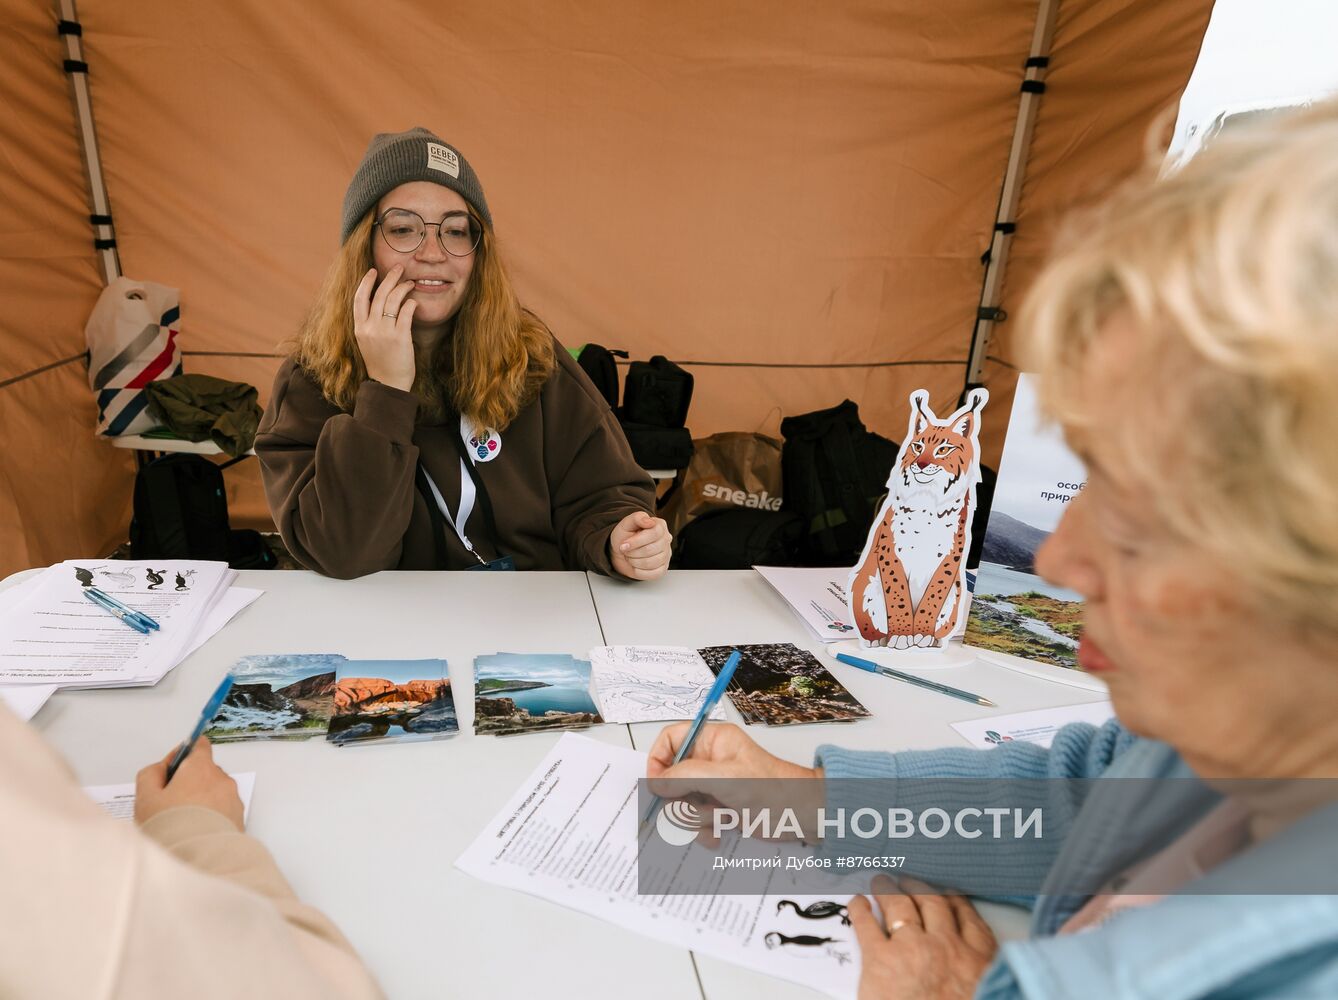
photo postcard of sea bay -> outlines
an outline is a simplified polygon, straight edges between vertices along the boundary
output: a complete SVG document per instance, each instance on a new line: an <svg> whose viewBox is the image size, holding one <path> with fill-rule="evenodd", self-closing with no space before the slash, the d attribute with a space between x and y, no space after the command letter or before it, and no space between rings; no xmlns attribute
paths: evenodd
<svg viewBox="0 0 1338 1000"><path fill-rule="evenodd" d="M475 733L501 735L544 730L581 728L604 722L591 695L591 667L588 661L578 660L567 654L531 654L497 653L475 657Z"/></svg>

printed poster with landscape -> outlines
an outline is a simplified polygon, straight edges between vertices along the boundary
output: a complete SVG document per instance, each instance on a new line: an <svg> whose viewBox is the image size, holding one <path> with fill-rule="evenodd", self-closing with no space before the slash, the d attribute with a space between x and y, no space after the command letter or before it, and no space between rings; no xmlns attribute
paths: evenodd
<svg viewBox="0 0 1338 1000"><path fill-rule="evenodd" d="M1033 375L1023 374L1019 377L965 633L965 644L1012 668L1100 691L1105 685L1083 672L1076 662L1082 610L1080 594L1047 583L1035 571L1036 552L1058 525L1069 501L1083 489L1086 473L1081 461L1068 449L1058 428L1041 423Z"/></svg>
<svg viewBox="0 0 1338 1000"><path fill-rule="evenodd" d="M475 733L480 734L510 735L523 732L581 728L604 722L591 696L591 666L589 661L578 660L567 654L531 654L498 653L475 657Z"/></svg>

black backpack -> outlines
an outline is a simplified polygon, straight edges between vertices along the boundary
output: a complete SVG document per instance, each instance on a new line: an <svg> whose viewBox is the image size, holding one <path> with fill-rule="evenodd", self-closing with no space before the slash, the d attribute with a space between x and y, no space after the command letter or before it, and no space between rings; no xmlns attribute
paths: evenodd
<svg viewBox="0 0 1338 1000"><path fill-rule="evenodd" d="M614 409L618 406L619 378L615 357L629 358L628 352L623 350L611 350L595 344L586 344L579 351L576 358L578 366L584 371L599 392Z"/></svg>
<svg viewBox="0 0 1338 1000"><path fill-rule="evenodd" d="M191 559L227 562L235 568L272 568L278 562L257 531L230 529L224 484L220 466L197 454L173 453L151 460L139 470L135 479L130 540L132 559Z"/></svg>
<svg viewBox="0 0 1338 1000"><path fill-rule="evenodd" d="M635 361L630 364L624 388L623 406L616 411L635 459L645 469L684 469L690 462L694 449L690 431L685 426L693 389L694 376L663 356L653 356L649 362Z"/></svg>
<svg viewBox="0 0 1338 1000"><path fill-rule="evenodd" d="M799 558L807 565L850 566L858 559L886 488L886 481L898 452L898 444L866 429L860 420L856 403L846 399L839 406L783 419L780 428L785 440L782 448L783 510L800 516L804 528Z"/></svg>
<svg viewBox="0 0 1338 1000"><path fill-rule="evenodd" d="M667 428L683 428L685 424L693 392L694 378L689 372L662 356L653 356L649 362L636 361L631 363L626 379L622 412L624 422Z"/></svg>

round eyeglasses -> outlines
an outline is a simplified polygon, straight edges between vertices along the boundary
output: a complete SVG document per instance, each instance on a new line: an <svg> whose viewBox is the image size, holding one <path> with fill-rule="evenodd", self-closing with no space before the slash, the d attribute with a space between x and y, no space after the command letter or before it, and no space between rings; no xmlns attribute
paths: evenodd
<svg viewBox="0 0 1338 1000"><path fill-rule="evenodd" d="M438 230L438 240L443 250L452 256L465 257L473 253L481 240L482 228L467 212L460 211L448 213L439 223L427 223L419 214L408 210L393 208L386 211L376 225L386 243L394 251L406 254L416 252L426 237L427 226L435 226Z"/></svg>

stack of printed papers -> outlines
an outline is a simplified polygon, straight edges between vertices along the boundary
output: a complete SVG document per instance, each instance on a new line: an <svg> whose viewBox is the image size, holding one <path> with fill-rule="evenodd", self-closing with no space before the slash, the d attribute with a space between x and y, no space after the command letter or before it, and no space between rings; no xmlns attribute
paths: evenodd
<svg viewBox="0 0 1338 1000"><path fill-rule="evenodd" d="M0 684L93 688L153 685L260 595L261 591L230 586L237 574L222 562L160 560L155 562L74 560L55 565L0 595ZM143 635L83 596L85 588L97 588L132 609L153 618L161 627Z"/></svg>

